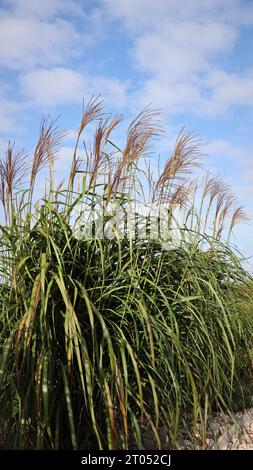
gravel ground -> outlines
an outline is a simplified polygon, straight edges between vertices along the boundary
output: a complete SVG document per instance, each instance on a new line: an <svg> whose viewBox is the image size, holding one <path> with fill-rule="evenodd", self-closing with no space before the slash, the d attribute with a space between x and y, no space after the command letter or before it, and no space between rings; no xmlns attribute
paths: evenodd
<svg viewBox="0 0 253 470"><path fill-rule="evenodd" d="M189 434L184 436L178 441L178 449L183 450L202 449L211 450L253 450L253 408L249 408L249 409L235 413L227 414L217 412L212 414L208 419L206 433L204 437L201 434L201 426L197 425L196 434L195 432L194 438L189 438ZM157 443L155 443L154 438L149 429L143 437L144 448L150 450L157 449ZM162 449L171 449L165 434L162 430L159 433L162 445Z"/></svg>
<svg viewBox="0 0 253 470"><path fill-rule="evenodd" d="M182 439L180 449L192 449L223 450L253 450L253 408L251 408L231 415L232 416L220 413L213 414L207 421L207 429L205 439L201 438L201 433L197 431L195 437L196 439L195 444L188 439Z"/></svg>
<svg viewBox="0 0 253 470"><path fill-rule="evenodd" d="M214 449L227 450L253 450L253 408L237 413L234 417L234 424L231 425L218 437L213 446Z"/></svg>

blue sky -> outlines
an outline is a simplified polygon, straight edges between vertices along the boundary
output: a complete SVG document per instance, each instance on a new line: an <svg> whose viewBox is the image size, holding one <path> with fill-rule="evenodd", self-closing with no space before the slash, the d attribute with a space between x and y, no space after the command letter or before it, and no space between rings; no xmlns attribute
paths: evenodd
<svg viewBox="0 0 253 470"><path fill-rule="evenodd" d="M16 146L30 149L35 141L42 113L49 113L53 117L61 114L59 124L72 130L65 142L61 160L57 163L59 174L63 175L70 159L74 133L80 119L82 99L86 101L94 94L101 93L104 99L106 111L123 113L127 122L147 104L152 103L153 107L162 109L162 119L168 133L161 143L162 156L166 158L179 131L183 125L199 134L206 144L206 166L230 183L240 203L245 205L249 215L253 218L253 157L252 152L253 104L253 0L189 0L182 2L174 0L0 0L0 147L2 151L8 140L16 140ZM253 255L253 221L236 230L234 241L246 255Z"/></svg>

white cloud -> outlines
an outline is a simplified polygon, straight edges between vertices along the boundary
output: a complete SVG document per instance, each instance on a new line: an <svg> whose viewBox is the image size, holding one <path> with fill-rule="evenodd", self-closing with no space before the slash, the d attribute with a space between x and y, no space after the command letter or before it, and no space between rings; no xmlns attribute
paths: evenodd
<svg viewBox="0 0 253 470"><path fill-rule="evenodd" d="M165 107L168 114L183 112L192 112L196 114L214 116L224 113L232 107L238 105L253 106L253 81L250 72L245 71L241 75L225 72L218 67L218 60L231 52L236 44L240 30L239 25L251 21L253 9L242 0L189 0L183 3L176 0L101 0L100 4L85 5L73 0L58 0L39 2L31 0L6 0L4 4L9 10L4 9L0 21L0 64L4 67L18 69L23 71L21 82L23 91L35 104L48 107L63 104L74 103L93 93L102 92L105 99L122 107L127 104L125 84L114 78L95 75L92 79L86 71L72 70L72 59L87 52L100 27L96 27L90 36L83 34L71 15L79 14L85 25L101 22L110 18L120 18L130 29L133 45L131 51L134 65L146 76L141 83L135 84L135 92L127 100L134 107L140 107L150 102L155 106ZM69 12L69 21L65 19ZM246 22L245 10L248 14Z"/></svg>
<svg viewBox="0 0 253 470"><path fill-rule="evenodd" d="M245 0L187 0L187 2L180 2L176 0L103 0L104 4L112 16L122 19L129 29L139 32L145 29L149 29L160 28L160 24L163 20L167 20L172 24L185 20L191 19L197 21L206 18L217 20L233 21L238 24L252 22L253 18L253 8L252 3Z"/></svg>
<svg viewBox="0 0 253 470"><path fill-rule="evenodd" d="M241 74L227 73L223 71L219 70L215 70L211 71L207 79L207 82L213 91L213 102L218 106L224 107L225 109L232 104L235 105L253 106L253 71L251 68L247 73Z"/></svg>
<svg viewBox="0 0 253 470"><path fill-rule="evenodd" d="M16 133L16 123L15 119L11 116L7 115L2 112L0 114L0 132L1 134L12 133L14 129L15 131Z"/></svg>
<svg viewBox="0 0 253 470"><path fill-rule="evenodd" d="M128 95L127 90L130 82L121 80L111 77L106 77L99 75L96 76L90 75L87 78L87 83L86 96L88 99L91 95L96 95L101 93L102 97L105 101L105 105L110 108L114 108L122 110L128 103Z"/></svg>
<svg viewBox="0 0 253 470"><path fill-rule="evenodd" d="M134 98L142 103L151 101L155 106L166 105L168 115L180 112L190 112L201 115L217 116L225 113L234 106L253 107L253 73L249 70L244 70L239 74L222 70L222 59L227 59L239 40L242 26L253 24L253 3L242 0L189 0L183 3L176 0L105 0L104 4L113 17L122 20L122 24L130 31L133 43L131 51L135 66L146 75Z"/></svg>
<svg viewBox="0 0 253 470"><path fill-rule="evenodd" d="M84 54L93 41L99 29L94 29L95 33L91 29L92 25L87 22L89 16L85 9L86 5L74 0L45 0L41 1L27 0L6 0L0 3L0 66L10 69L19 70L24 70L36 66L65 65L68 60L78 57ZM75 20L77 18L85 24L85 28L79 28Z"/></svg>
<svg viewBox="0 0 253 470"><path fill-rule="evenodd" d="M241 164L249 161L251 154L249 150L241 147L237 147L233 145L229 142L222 139L217 139L208 143L207 148L207 152L212 156L222 159L224 158L230 160L234 160Z"/></svg>
<svg viewBox="0 0 253 470"><path fill-rule="evenodd" d="M74 47L78 40L79 36L72 26L67 21L60 19L55 20L53 23L41 21L35 18L21 18L9 15L3 15L0 19L0 63L2 67L25 70L30 67L41 65L47 65L63 63L74 54Z"/></svg>
<svg viewBox="0 0 253 470"><path fill-rule="evenodd" d="M79 2L74 0L45 0L41 1L31 0L3 0L3 5L11 10L11 12L18 16L30 17L34 17L42 19L49 19L60 13L66 12L77 15L82 15L83 11L81 7Z"/></svg>
<svg viewBox="0 0 253 470"><path fill-rule="evenodd" d="M75 103L81 103L83 98L87 100L93 95L97 95L101 93L105 101L113 107L122 107L127 103L126 93L127 84L116 79L93 75L83 74L70 68L55 67L50 69L38 69L24 75L21 79L21 88L23 92L30 100L32 104L46 108Z"/></svg>
<svg viewBox="0 0 253 470"><path fill-rule="evenodd" d="M152 106L158 107L162 109L166 115L181 113L189 110L190 107L194 107L201 99L200 93L198 87L192 83L171 83L159 77L148 80L145 81L142 89L136 93L136 102L138 106L144 107L148 101L152 103Z"/></svg>
<svg viewBox="0 0 253 470"><path fill-rule="evenodd" d="M60 67L49 69L39 69L25 74L21 79L21 87L25 95L36 105L46 107L57 106L57 105L81 102L84 88L84 82L80 73L76 72L71 69Z"/></svg>
<svg viewBox="0 0 253 470"><path fill-rule="evenodd" d="M142 36L137 38L135 44L135 57L138 61L138 65L146 69L159 73L159 76L165 77L169 80L174 80L180 78L185 80L189 79L189 74L202 71L209 67L209 62L217 52L225 51L233 46L237 35L236 31L232 26L221 23L206 20L202 23L192 22L184 22L173 24L162 24L158 31L154 33Z"/></svg>
<svg viewBox="0 0 253 470"><path fill-rule="evenodd" d="M210 161L218 162L219 170L221 169L221 162L225 163L225 172L224 177L231 186L233 193L238 195L238 199L240 203L245 204L246 210L249 215L253 217L252 209L253 185L253 178L252 163L253 159L252 152L248 149L240 146L236 146L225 140L221 139L217 139L208 143L207 150ZM253 228L252 223L253 219L251 221L250 231L252 232ZM235 172L232 168L236 168Z"/></svg>
<svg viewBox="0 0 253 470"><path fill-rule="evenodd" d="M18 133L22 128L22 123L17 118L23 107L23 105L16 101L8 97L10 90L8 86L4 86L0 81L0 134L8 134L13 135L13 132Z"/></svg>

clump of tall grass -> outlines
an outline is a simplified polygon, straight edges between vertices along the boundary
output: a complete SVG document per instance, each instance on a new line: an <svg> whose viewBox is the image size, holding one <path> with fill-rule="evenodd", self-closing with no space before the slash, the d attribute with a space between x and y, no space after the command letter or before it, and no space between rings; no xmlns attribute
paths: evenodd
<svg viewBox="0 0 253 470"><path fill-rule="evenodd" d="M125 149L121 149L112 142L111 133L121 121L120 115L110 120L104 117L101 102L93 98L83 111L68 183L54 188L54 162L65 132L59 130L54 122L42 121L39 138L31 164L26 154L17 152L11 143L0 165L0 194L5 220L1 226L0 343L0 426L4 430L9 448L36 448L65 449L146 447L144 437L148 427L158 448L164 445L162 436L167 435L167 445L176 446L182 430L187 429L194 436L196 422L201 422L204 448L207 415L214 409L228 410L235 405L235 392L239 390L242 370L251 361L252 341L252 303L241 304L241 291L250 281L229 241L234 225L246 216L241 208L237 208L229 189L220 179L207 176L201 186L192 173L202 154L200 143L196 136L182 132L177 139L174 150L155 181L147 163L145 171L139 163L147 157L151 143L162 131L156 112L146 108L129 126ZM115 224L111 223L112 237L86 236L84 231L76 235L77 206L93 208L97 200L102 200L104 215L102 231L113 218L107 211L110 205L119 202L124 213L130 204L144 200L148 192L158 207L165 204L170 222L166 234L169 247L160 240L149 237L120 237ZM85 165L79 158L79 144L86 126L92 122L96 125L93 148L90 154L86 151ZM47 166L50 171L50 189L40 201L34 201L34 192L39 171ZM171 237L175 206L180 208L181 220L177 225L178 243L171 243ZM30 173L29 189L21 185L29 169Z"/></svg>

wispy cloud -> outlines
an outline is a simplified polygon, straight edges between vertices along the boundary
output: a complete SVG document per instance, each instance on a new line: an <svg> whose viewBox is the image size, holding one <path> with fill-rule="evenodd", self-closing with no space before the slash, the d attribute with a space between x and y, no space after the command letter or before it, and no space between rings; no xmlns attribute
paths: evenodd
<svg viewBox="0 0 253 470"><path fill-rule="evenodd" d="M103 97L106 102L111 103L115 103L120 107L126 106L127 98L127 82L123 82L117 79L83 73L74 70L70 68L56 67L48 69L38 69L28 73L21 77L21 89L24 95L30 99L33 105L49 109L56 106L77 103L81 103L82 98L88 100L91 95L98 95L103 89Z"/></svg>
<svg viewBox="0 0 253 470"><path fill-rule="evenodd" d="M209 143L207 150L210 154L209 164L228 179L251 211L253 192L252 156L249 143L251 139L253 102L253 61L251 53L252 46L253 4L252 0L189 0L182 2L175 0L94 0L83 2L76 0L1 0L0 5L0 143L2 147L9 138L16 139L29 120L29 134L35 135L40 113L63 114L67 105L72 127L78 121L82 99L86 101L93 95L101 93L108 111L118 111L126 113L127 121L149 103L163 110L163 120L170 134L155 149L163 155L167 156L176 133L184 123L193 125ZM55 169L61 174L70 158L72 142L70 138ZM121 128L115 138L121 143Z"/></svg>
<svg viewBox="0 0 253 470"><path fill-rule="evenodd" d="M179 2L174 0L159 0L155 1L137 0L105 0L105 4L112 16L122 19L131 33L133 40L131 52L136 68L146 74L135 97L139 97L140 103L150 101L159 106L163 103L170 115L185 112L207 116L215 116L226 113L231 107L240 106L253 107L253 75L251 69L242 71L240 74L224 69L223 62L233 51L240 37L241 27L246 26L253 23L253 3L236 0L216 0Z"/></svg>
<svg viewBox="0 0 253 470"><path fill-rule="evenodd" d="M3 0L3 6L9 7L10 13L22 16L26 16L35 17L41 19L49 19L53 17L57 14L64 13L79 15L83 13L80 3L73 0L43 0L43 2L40 2L32 0Z"/></svg>
<svg viewBox="0 0 253 470"><path fill-rule="evenodd" d="M81 40L85 38L74 28L70 22L62 18L57 17L52 21L48 19L41 19L35 16L21 16L16 13L12 13L9 11L1 14L0 21L0 43L5 45L0 50L0 65L5 68L19 70L26 70L29 68L42 65L47 66L63 63L77 54L77 47Z"/></svg>

